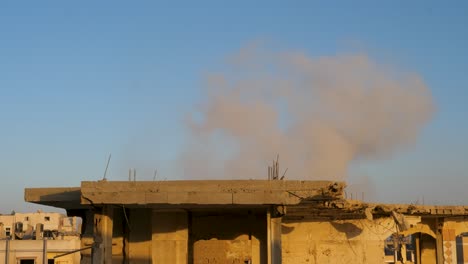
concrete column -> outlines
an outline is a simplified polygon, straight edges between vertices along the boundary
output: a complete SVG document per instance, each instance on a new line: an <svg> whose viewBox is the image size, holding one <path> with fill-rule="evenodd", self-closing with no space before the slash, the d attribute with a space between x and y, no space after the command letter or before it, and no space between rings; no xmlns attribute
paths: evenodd
<svg viewBox="0 0 468 264"><path fill-rule="evenodd" d="M271 264L272 262L272 255L271 230L271 214L270 210L267 210L266 224L267 232L267 264Z"/></svg>
<svg viewBox="0 0 468 264"><path fill-rule="evenodd" d="M436 247L437 263L440 264L445 263L444 260L443 238L442 234L443 224L443 220L439 218L436 218Z"/></svg>
<svg viewBox="0 0 468 264"><path fill-rule="evenodd" d="M450 264L457 263L456 250L455 230L453 229L445 229L445 227L442 231L443 244L444 264Z"/></svg>
<svg viewBox="0 0 468 264"><path fill-rule="evenodd" d="M35 238L36 240L40 240L43 239L43 224L39 223L37 223L36 226L35 234Z"/></svg>
<svg viewBox="0 0 468 264"><path fill-rule="evenodd" d="M188 264L188 244L189 240L188 219L188 212L181 210L162 211L154 210L152 218L152 264L164 264L168 263L179 264Z"/></svg>
<svg viewBox="0 0 468 264"><path fill-rule="evenodd" d="M42 260L43 264L47 264L48 263L47 252L47 239L43 239L43 245Z"/></svg>
<svg viewBox="0 0 468 264"><path fill-rule="evenodd" d="M273 217L275 218L271 218L271 226L270 224L271 232L271 263L274 264L281 264L282 262L282 258L281 233L281 229L282 217Z"/></svg>
<svg viewBox="0 0 468 264"><path fill-rule="evenodd" d="M267 227L268 233L267 237L268 241L268 264L282 264L282 248L281 244L282 226L282 217L284 209L282 206L276 207L275 205L267 214Z"/></svg>
<svg viewBox="0 0 468 264"><path fill-rule="evenodd" d="M421 264L421 255L420 242L420 238L421 234L419 233L417 234L416 235L415 241L416 249L415 256L416 260L416 264Z"/></svg>
<svg viewBox="0 0 468 264"><path fill-rule="evenodd" d="M5 241L5 264L9 264L9 260L10 246L10 241L11 240L7 239Z"/></svg>
<svg viewBox="0 0 468 264"><path fill-rule="evenodd" d="M407 253L406 244L403 243L401 248L402 260L403 258L403 263L406 263L407 261Z"/></svg>
<svg viewBox="0 0 468 264"><path fill-rule="evenodd" d="M105 205L100 212L95 212L94 217L94 243L92 253L92 264L112 264L112 241L113 219L113 207L109 205Z"/></svg>

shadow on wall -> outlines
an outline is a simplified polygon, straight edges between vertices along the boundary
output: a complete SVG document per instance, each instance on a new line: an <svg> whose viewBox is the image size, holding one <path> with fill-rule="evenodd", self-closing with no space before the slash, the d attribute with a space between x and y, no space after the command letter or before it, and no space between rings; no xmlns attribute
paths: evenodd
<svg viewBox="0 0 468 264"><path fill-rule="evenodd" d="M281 231L282 229L282 233L283 235L288 234L294 231L295 227L289 226L282 224Z"/></svg>
<svg viewBox="0 0 468 264"><path fill-rule="evenodd" d="M331 224L338 232L345 233L345 234L348 240L349 239L359 236L362 233L363 229L352 223L343 223L331 222Z"/></svg>

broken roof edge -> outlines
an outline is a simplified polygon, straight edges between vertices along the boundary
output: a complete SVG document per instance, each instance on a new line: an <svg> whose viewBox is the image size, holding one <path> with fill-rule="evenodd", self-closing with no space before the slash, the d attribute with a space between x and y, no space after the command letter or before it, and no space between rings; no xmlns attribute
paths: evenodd
<svg viewBox="0 0 468 264"><path fill-rule="evenodd" d="M407 204L395 204L373 203L369 203L360 201L352 200L343 200L342 208L348 210L355 210L366 209L370 212L375 215L390 215L394 212L409 215L424 216L422 215L445 216L464 216L468 215L468 206L460 205L429 205ZM338 203L341 201L337 201L334 203Z"/></svg>

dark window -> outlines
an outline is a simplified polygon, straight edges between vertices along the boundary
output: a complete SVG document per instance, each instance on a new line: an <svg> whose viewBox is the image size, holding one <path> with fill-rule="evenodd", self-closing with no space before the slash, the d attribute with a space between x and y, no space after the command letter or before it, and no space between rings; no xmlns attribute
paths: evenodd
<svg viewBox="0 0 468 264"><path fill-rule="evenodd" d="M44 217L45 222L46 221L50 221L50 217L49 216L45 216L47 217Z"/></svg>
<svg viewBox="0 0 468 264"><path fill-rule="evenodd" d="M35 264L35 259L21 259L20 262L20 264Z"/></svg>
<svg viewBox="0 0 468 264"><path fill-rule="evenodd" d="M46 264L54 264L54 259L48 259L48 263Z"/></svg>

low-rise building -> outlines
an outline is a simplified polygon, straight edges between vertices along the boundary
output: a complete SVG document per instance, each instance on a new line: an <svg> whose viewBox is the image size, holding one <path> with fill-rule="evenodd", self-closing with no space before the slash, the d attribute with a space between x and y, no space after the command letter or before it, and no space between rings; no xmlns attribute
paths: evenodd
<svg viewBox="0 0 468 264"><path fill-rule="evenodd" d="M80 249L80 220L76 217L67 217L66 215L58 213L47 213L40 211L33 213L13 213L10 215L0 215L0 263L11 264L44 264L42 263L68 264L79 263L80 259L80 253L69 253Z"/></svg>
<svg viewBox="0 0 468 264"><path fill-rule="evenodd" d="M83 182L79 188L34 188L25 190L25 201L67 209L68 215L83 217L83 231L81 243L81 263L154 263L195 264L218 263L251 264L375 263L436 263L440 264L463 263L465 256L465 235L468 231L468 206L438 206L373 204L344 199L345 184L338 182L316 181L250 180L224 181L210 181L117 182L113 181Z"/></svg>

